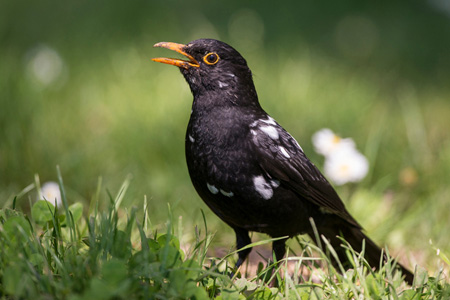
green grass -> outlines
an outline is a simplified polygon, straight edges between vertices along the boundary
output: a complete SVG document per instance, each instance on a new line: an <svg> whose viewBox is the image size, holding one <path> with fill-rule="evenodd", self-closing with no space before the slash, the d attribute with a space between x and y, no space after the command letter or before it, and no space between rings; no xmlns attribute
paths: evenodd
<svg viewBox="0 0 450 300"><path fill-rule="evenodd" d="M87 214L82 214L83 206L80 202L70 205L65 193L62 179L59 173L60 187L62 191L63 208L57 208L45 201L39 201L32 204L31 215L25 214L14 207L21 199L15 198L11 206L0 209L0 299L232 299L447 299L450 295L450 285L440 269L432 274L421 268L416 269L416 276L412 288L406 285L394 268L395 261L390 260L377 272L371 271L361 257L350 249L348 253L353 259L353 268L346 271L340 266L337 270L330 264L326 255L308 241L295 239L302 250L296 254L291 254L277 265L259 266L256 276L241 277L239 272L231 280L228 275L235 251L222 258L210 257L209 252L214 235L208 230L206 220L201 228L184 228L195 233L193 241L186 244L182 242L184 224L176 219L169 206L167 222L161 228L152 224L148 206L124 209L120 204L126 196L129 180L124 182L116 196L95 194ZM250 246L266 245L273 240L262 240ZM278 287L270 287L267 283L276 280ZM444 262L448 267L449 260L441 253ZM99 180L98 191L103 190ZM288 269L288 263L295 266Z"/></svg>

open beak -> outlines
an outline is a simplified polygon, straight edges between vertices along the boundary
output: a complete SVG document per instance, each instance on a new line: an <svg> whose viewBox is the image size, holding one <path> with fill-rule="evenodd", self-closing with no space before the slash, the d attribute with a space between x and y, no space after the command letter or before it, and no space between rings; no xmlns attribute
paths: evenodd
<svg viewBox="0 0 450 300"><path fill-rule="evenodd" d="M187 69L190 67L196 67L196 68L200 67L200 66L197 60L196 60L190 55L184 51L184 49L186 45L182 44L175 43L169 42L162 42L155 44L154 47L160 47L165 48L176 51L177 52L183 55L189 59L190 60L186 60L171 58L153 58L152 61L168 64L173 65Z"/></svg>

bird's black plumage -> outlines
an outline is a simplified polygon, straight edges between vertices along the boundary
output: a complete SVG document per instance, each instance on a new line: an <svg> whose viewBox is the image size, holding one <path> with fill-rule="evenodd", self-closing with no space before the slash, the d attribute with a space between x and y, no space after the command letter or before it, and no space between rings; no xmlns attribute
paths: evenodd
<svg viewBox="0 0 450 300"><path fill-rule="evenodd" d="M186 134L186 159L191 180L197 192L214 213L235 230L238 249L250 244L249 231L263 232L273 237L290 237L300 234L307 234L314 237L310 219L314 220L318 233L328 239L338 254L341 261L345 263L347 257L339 237L343 236L357 252L361 252L363 240L365 240L365 255L371 267L378 267L382 256L382 250L362 232L362 228L346 209L343 203L333 188L313 163L308 159L295 139L260 107L250 70L244 58L232 47L222 42L211 39L199 39L185 45L172 43L159 43L154 46L169 48L186 56L190 60L156 58L155 61L178 66L188 83L194 97L191 115ZM277 259L281 259L285 253L285 238L274 242L273 247ZM241 265L251 250L247 249L239 252L237 267ZM413 277L411 272L401 266L400 267L408 282L412 283Z"/></svg>

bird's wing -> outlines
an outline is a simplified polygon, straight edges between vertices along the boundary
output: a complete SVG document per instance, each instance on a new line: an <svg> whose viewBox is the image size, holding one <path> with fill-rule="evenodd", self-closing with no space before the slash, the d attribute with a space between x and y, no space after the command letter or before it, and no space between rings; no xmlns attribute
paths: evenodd
<svg viewBox="0 0 450 300"><path fill-rule="evenodd" d="M357 227L360 227L356 220L349 214L340 198L334 189L314 164L307 158L302 149L294 138L271 118L267 120L254 121L250 126L249 136L250 146L255 154L261 167L269 177L275 178L291 188L303 198L317 205L326 212L333 213L340 216Z"/></svg>

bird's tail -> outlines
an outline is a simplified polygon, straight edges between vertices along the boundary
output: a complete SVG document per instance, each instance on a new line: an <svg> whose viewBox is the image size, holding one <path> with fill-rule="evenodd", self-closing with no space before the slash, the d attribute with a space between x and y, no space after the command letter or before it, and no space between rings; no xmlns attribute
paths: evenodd
<svg viewBox="0 0 450 300"><path fill-rule="evenodd" d="M351 246L354 251L361 253L363 249L363 240L365 241L364 256L370 266L379 269L381 258L383 263L387 261L387 256L373 241L362 232L360 228L354 227L346 226L343 228L331 228L329 227L323 230L318 227L318 233L326 238L330 243L334 250L335 250L340 261L344 267L346 266L350 267L344 243L341 237ZM397 263L398 268L405 277L405 281L412 285L414 277L413 273L399 263ZM333 257L331 254L332 262L336 264Z"/></svg>

